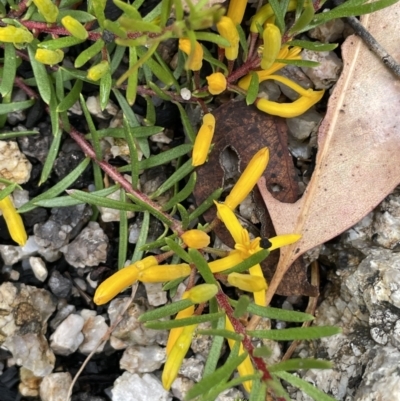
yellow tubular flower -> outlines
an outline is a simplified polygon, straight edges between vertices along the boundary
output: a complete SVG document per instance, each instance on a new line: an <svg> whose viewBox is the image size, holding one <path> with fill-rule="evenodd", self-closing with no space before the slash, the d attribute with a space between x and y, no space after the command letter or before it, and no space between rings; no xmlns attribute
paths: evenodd
<svg viewBox="0 0 400 401"><path fill-rule="evenodd" d="M64 52L60 49L55 50L41 49L37 49L35 55L35 59L41 63L43 64L52 65L57 64L63 60L64 56Z"/></svg>
<svg viewBox="0 0 400 401"><path fill-rule="evenodd" d="M261 62L261 68L264 70L270 68L273 64L277 57L280 51L281 47L282 38L281 33L279 29L276 25L267 23L263 33L263 39L264 45L263 54Z"/></svg>
<svg viewBox="0 0 400 401"><path fill-rule="evenodd" d="M226 78L225 77L222 73L218 72L210 75L206 77L206 78L208 85L208 91L213 95L217 95L221 93L226 90L227 84Z"/></svg>
<svg viewBox="0 0 400 401"><path fill-rule="evenodd" d="M298 241L302 236L298 234L283 234L285 235L280 235L275 237L269 238L270 243L272 244L270 248L267 248L271 251L294 243Z"/></svg>
<svg viewBox="0 0 400 401"><path fill-rule="evenodd" d="M269 159L269 153L268 148L265 147L258 151L253 157L247 166L237 182L232 189L230 193L225 200L225 204L233 211L249 194L263 173L268 163Z"/></svg>
<svg viewBox="0 0 400 401"><path fill-rule="evenodd" d="M244 291L251 292L256 292L267 289L267 284L264 278L261 279L258 277L247 274L232 273L228 275L228 283L233 286L238 288Z"/></svg>
<svg viewBox="0 0 400 401"><path fill-rule="evenodd" d="M234 239L235 243L240 243L242 240L242 234L243 230L244 230L239 221L230 207L226 204L221 204L215 201L214 202L217 208L217 216L225 223L226 227Z"/></svg>
<svg viewBox="0 0 400 401"><path fill-rule="evenodd" d="M137 281L139 271L150 266L158 265L158 260L153 256L149 256L126 267L120 270L101 283L99 287L96 290L94 297L94 303L97 305L101 305L107 303L125 289Z"/></svg>
<svg viewBox="0 0 400 401"><path fill-rule="evenodd" d="M27 240L27 235L22 219L20 215L16 210L10 196L6 196L4 199L0 200L0 209L2 213L7 226L9 232L12 239L22 247L26 244Z"/></svg>
<svg viewBox="0 0 400 401"><path fill-rule="evenodd" d="M252 267L249 270L250 275L254 278L259 281L263 281L264 282L266 287L261 289L257 291L253 291L254 300L256 305L258 305L265 306L266 292L266 290L268 287L267 283L264 277L262 269L260 264L257 264Z"/></svg>
<svg viewBox="0 0 400 401"><path fill-rule="evenodd" d="M187 298L191 300L192 302L197 304L206 302L216 295L218 291L218 286L214 284L200 284L190 289L187 293Z"/></svg>
<svg viewBox="0 0 400 401"><path fill-rule="evenodd" d="M185 232L181 237L181 238L186 245L190 248L199 249L203 248L209 245L210 241L210 236L209 238L208 234L203 231L197 229L193 229Z"/></svg>
<svg viewBox="0 0 400 401"><path fill-rule="evenodd" d="M164 389L169 390L173 382L177 376L181 365L184 358L191 344L192 339L194 331L198 325L191 325L189 326L185 326L177 339L168 356L163 370L162 377L162 382Z"/></svg>
<svg viewBox="0 0 400 401"><path fill-rule="evenodd" d="M300 98L291 103L279 103L267 100L268 99L260 99L256 100L256 107L260 110L272 115L276 115L281 117L290 118L296 117L302 114L319 101L324 96L324 90L316 91L310 89L306 89L286 78L278 75L271 75L266 79L272 79L281 82L295 91L300 94Z"/></svg>
<svg viewBox="0 0 400 401"><path fill-rule="evenodd" d="M242 21L245 11L247 4L247 0L230 0L229 5L227 13L227 17L231 18L235 25L240 24Z"/></svg>
<svg viewBox="0 0 400 401"><path fill-rule="evenodd" d="M197 135L195 141L192 154L192 166L199 166L205 163L213 137L215 129L215 117L210 113L206 113L203 118L203 122Z"/></svg>
<svg viewBox="0 0 400 401"><path fill-rule="evenodd" d="M191 267L187 264L183 263L183 264L172 265L154 266L144 269L140 271L138 276L138 280L147 283L153 283L169 281L183 277L189 276L191 272Z"/></svg>
<svg viewBox="0 0 400 401"><path fill-rule="evenodd" d="M218 273L228 269L242 262L243 260L239 251L232 251L228 256L214 261L208 262L208 264L212 273Z"/></svg>
<svg viewBox="0 0 400 401"><path fill-rule="evenodd" d="M101 79L108 71L109 69L109 65L108 61L104 60L98 64L90 68L87 73L87 78L93 81L97 81Z"/></svg>
<svg viewBox="0 0 400 401"><path fill-rule="evenodd" d="M34 3L38 9L41 15L45 18L46 22L51 23L55 23L59 12L58 7L50 0L33 0Z"/></svg>
<svg viewBox="0 0 400 401"><path fill-rule="evenodd" d="M29 43L33 40L33 36L27 29L23 28L18 28L14 26L10 25L9 25L5 27L0 27L0 42L11 43Z"/></svg>
<svg viewBox="0 0 400 401"><path fill-rule="evenodd" d="M190 65L187 66L187 68L193 71L197 71L201 69L202 65L203 53L203 49L201 45L196 41L196 45L193 57L192 58L190 61ZM189 39L182 38L184 39L179 39L179 49L189 56L190 56L191 50L191 44Z"/></svg>
<svg viewBox="0 0 400 401"><path fill-rule="evenodd" d="M96 290L93 301L97 305L102 305L110 301L122 291L137 281L139 270L135 265L130 265L118 271L114 274L101 283Z"/></svg>
<svg viewBox="0 0 400 401"><path fill-rule="evenodd" d="M172 349L178 337L179 337L182 332L184 327L177 327L170 330L166 347L166 355L168 356ZM193 305L178 312L175 318L175 320L189 317L193 315L195 309L194 305ZM182 295L182 299L187 299L189 295L187 291Z"/></svg>
<svg viewBox="0 0 400 401"><path fill-rule="evenodd" d="M77 20L74 18L70 16L66 16L61 19L62 24L69 33L73 36L77 38L82 40L86 40L88 36L88 33L84 26Z"/></svg>
<svg viewBox="0 0 400 401"><path fill-rule="evenodd" d="M245 360L239 365L237 369L240 376L245 376L254 374L254 368L250 358L250 356L247 356ZM247 381L243 383L244 388L250 393L252 388L252 381ZM233 326L232 325L228 317L226 317L226 329L232 332L234 332ZM235 344L235 340L231 339L228 338L228 343L231 349L233 348ZM239 355L241 355L244 351L243 346L241 343L239 350Z"/></svg>
<svg viewBox="0 0 400 401"><path fill-rule="evenodd" d="M216 25L218 31L221 36L229 41L231 47L224 47L225 51L225 55L228 60L236 60L238 56L239 46L239 35L235 24L230 17L223 16L220 20Z"/></svg>

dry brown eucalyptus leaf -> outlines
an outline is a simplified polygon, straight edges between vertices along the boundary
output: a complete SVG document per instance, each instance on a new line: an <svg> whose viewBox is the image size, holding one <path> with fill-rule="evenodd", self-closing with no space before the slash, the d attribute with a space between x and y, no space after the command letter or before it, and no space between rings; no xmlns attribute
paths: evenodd
<svg viewBox="0 0 400 401"><path fill-rule="evenodd" d="M198 177L194 194L197 204L201 203L215 190L220 187L229 188L229 184L233 184L255 153L261 148L267 146L270 151L270 159L268 167L264 175L269 189L279 189L279 192L273 192L277 199L287 202L295 202L298 198L298 186L296 180L296 174L291 157L287 148L287 128L284 119L267 115L252 107L247 106L244 102L230 101L213 112L216 119L216 129L213 142L214 146L208 161L197 170ZM278 290L279 295L316 295L316 288L310 285L307 280L306 269L303 262L300 261L292 266ZM258 212L263 214L263 222L268 224L264 224L262 235L268 237L275 236L274 231L261 197L258 195ZM262 264L263 269L267 279L271 279L275 270L278 260L278 252L274 251ZM233 247L233 241L231 236L224 226L220 224L215 231L219 238L226 244ZM204 218L209 222L215 218L215 208L213 207L204 214Z"/></svg>
<svg viewBox="0 0 400 401"><path fill-rule="evenodd" d="M270 214L277 234L299 233L304 236L298 243L282 248L278 268L269 287L267 298L268 304L285 274L294 261L306 251L338 235L361 219L389 194L400 181L400 81L386 69L381 60L372 53L358 37L352 35L345 42L342 48L344 63L344 70L329 101L327 114L320 128L316 166L311 180L302 198L293 204L282 203L271 196L261 178L259 187ZM400 30L400 4L398 3L388 8L364 17L362 21L364 25L371 33L396 60L400 62L400 48L397 34Z"/></svg>

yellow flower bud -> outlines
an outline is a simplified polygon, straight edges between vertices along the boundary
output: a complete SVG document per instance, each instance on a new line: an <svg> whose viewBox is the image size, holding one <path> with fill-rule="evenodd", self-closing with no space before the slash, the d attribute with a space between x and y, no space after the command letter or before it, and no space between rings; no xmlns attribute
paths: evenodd
<svg viewBox="0 0 400 401"><path fill-rule="evenodd" d="M261 68L265 70L271 67L276 59L280 51L282 42L282 38L281 33L279 29L276 25L272 24L266 24L263 34L263 38L264 44L263 54L261 62Z"/></svg>
<svg viewBox="0 0 400 401"><path fill-rule="evenodd" d="M192 288L187 292L188 294L187 298L191 300L192 302L197 304L201 303L206 302L216 295L218 291L218 289L217 285L213 284L201 284Z"/></svg>
<svg viewBox="0 0 400 401"><path fill-rule="evenodd" d="M209 245L210 241L210 237L203 231L197 229L187 230L184 234L182 234L181 238L186 245L190 248L198 249L203 248Z"/></svg>
<svg viewBox="0 0 400 401"><path fill-rule="evenodd" d="M233 286L238 288L244 291L251 292L255 292L267 289L267 284L264 278L253 276L246 274L232 273L228 275L228 283Z"/></svg>
<svg viewBox="0 0 400 401"><path fill-rule="evenodd" d="M254 374L254 368L251 361L250 356L247 356L243 362L239 365L237 369L240 376L245 376ZM226 317L226 329L232 332L234 332L235 331L228 317ZM243 383L243 385L250 394L252 387L252 381L247 381ZM228 343L231 349L233 348L235 344L235 340L231 339L228 338ZM239 348L239 355L240 355L244 352L243 345L241 344Z"/></svg>
<svg viewBox="0 0 400 401"><path fill-rule="evenodd" d="M37 49L35 55L35 59L41 63L43 64L52 65L57 64L63 60L64 56L64 52L60 49L55 50L41 49Z"/></svg>
<svg viewBox="0 0 400 401"><path fill-rule="evenodd" d="M187 68L193 71L197 71L201 69L202 65L203 53L203 49L201 45L196 41L196 45L195 48L194 53L191 59L190 60L191 48L191 44L189 39L187 39L181 38L183 39L179 39L179 49L189 56L188 62L191 63L187 65Z"/></svg>
<svg viewBox="0 0 400 401"><path fill-rule="evenodd" d="M86 40L88 36L88 33L84 26L77 20L74 18L70 16L66 16L62 18L61 23L70 34L75 37L82 40Z"/></svg>
<svg viewBox="0 0 400 401"><path fill-rule="evenodd" d="M193 334L195 329L196 329L197 325L191 325L189 326L185 326L177 339L170 352L165 363L162 375L162 379L163 387L167 390L169 390L173 382L177 376L182 363L185 356L191 344Z"/></svg>
<svg viewBox="0 0 400 401"><path fill-rule="evenodd" d="M4 199L0 200L0 209L2 213L7 226L9 232L12 239L22 247L26 244L27 240L27 235L22 219L20 215L16 210L10 196L6 196Z"/></svg>
<svg viewBox="0 0 400 401"><path fill-rule="evenodd" d="M217 215L224 223L226 227L234 239L235 243L242 243L242 233L244 229L241 225L234 213L232 208L225 202L225 204L221 204L215 201L214 202L217 208Z"/></svg>
<svg viewBox="0 0 400 401"><path fill-rule="evenodd" d="M316 91L310 89L306 89L286 78L278 75L270 75L265 79L272 79L280 82L284 84L300 94L300 97L292 103L279 103L267 100L268 99L260 99L256 100L256 107L260 110L265 112L271 115L275 115L286 118L292 118L301 115L319 101L324 96L324 90Z"/></svg>
<svg viewBox="0 0 400 401"><path fill-rule="evenodd" d="M268 148L261 148L253 157L239 178L239 179L232 189L230 193L225 200L225 204L233 211L248 195L252 190L263 173L268 163L269 159L269 153Z"/></svg>
<svg viewBox="0 0 400 401"><path fill-rule="evenodd" d="M269 250L270 251L292 244L298 241L302 236L298 234L284 234L286 235L281 235L274 237L268 239L271 243L272 244L270 248L268 248Z"/></svg>
<svg viewBox="0 0 400 401"><path fill-rule="evenodd" d="M97 305L102 305L110 301L122 291L137 281L139 270L135 265L130 265L118 271L114 274L101 283L96 290L93 301Z"/></svg>
<svg viewBox="0 0 400 401"><path fill-rule="evenodd" d="M230 0L229 5L227 13L227 17L231 18L235 25L240 24L242 21L245 11L247 3L247 0Z"/></svg>
<svg viewBox="0 0 400 401"><path fill-rule="evenodd" d="M150 283L163 282L177 279L183 277L189 276L191 272L190 265L182 263L184 264L171 265L153 266L140 271L138 276L138 280L146 283Z"/></svg>
<svg viewBox="0 0 400 401"><path fill-rule="evenodd" d="M261 268L260 264L255 264L257 265L252 266L249 270L250 275L255 279L264 283L265 283L265 288L263 288L257 291L257 290L253 291L254 300L256 305L265 306L266 294L266 290L268 286L263 274L262 268Z"/></svg>
<svg viewBox="0 0 400 401"><path fill-rule="evenodd" d="M104 60L98 64L90 68L87 73L87 78L93 81L97 81L103 77L109 70L109 65L108 61Z"/></svg>
<svg viewBox="0 0 400 401"><path fill-rule="evenodd" d="M217 30L221 36L229 41L230 45L229 47L224 47L225 51L225 55L228 60L236 60L238 56L239 46L239 35L236 27L234 23L230 17L223 16L217 24Z"/></svg>
<svg viewBox="0 0 400 401"><path fill-rule="evenodd" d="M41 15L45 18L46 22L51 23L55 23L58 15L59 10L58 9L56 5L50 0L33 0L34 3L38 9Z"/></svg>
<svg viewBox="0 0 400 401"><path fill-rule="evenodd" d="M210 113L206 113L203 118L203 122L197 135L195 141L192 154L192 166L198 166L204 164L207 158L212 139L214 134L215 126L215 117Z"/></svg>
<svg viewBox="0 0 400 401"><path fill-rule="evenodd" d="M27 29L23 28L18 28L14 26L10 25L9 25L5 27L0 27L0 42L11 43L29 43L33 40L33 36Z"/></svg>
<svg viewBox="0 0 400 401"><path fill-rule="evenodd" d="M149 256L145 258L134 263L135 266L140 270L156 265L158 265L158 261L156 257L152 256Z"/></svg>
<svg viewBox="0 0 400 401"><path fill-rule="evenodd" d="M212 273L218 273L225 270L229 269L237 265L242 262L243 262L243 259L239 251L233 251L227 256L223 258L214 261L208 262L208 264Z"/></svg>
<svg viewBox="0 0 400 401"><path fill-rule="evenodd" d="M227 82L225 77L222 73L218 72L210 75L206 77L206 78L208 85L208 91L213 95L217 95L221 93L225 90L227 86Z"/></svg>

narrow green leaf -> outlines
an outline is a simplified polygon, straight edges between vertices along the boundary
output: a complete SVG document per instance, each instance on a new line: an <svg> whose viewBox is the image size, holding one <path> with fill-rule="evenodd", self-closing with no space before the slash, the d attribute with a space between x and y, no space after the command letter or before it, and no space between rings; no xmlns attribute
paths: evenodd
<svg viewBox="0 0 400 401"><path fill-rule="evenodd" d="M327 326L314 326L312 327L308 327L292 328L276 330L257 330L249 331L248 334L255 337L279 341L306 340L317 339L334 335L341 333L341 329L337 327Z"/></svg>
<svg viewBox="0 0 400 401"><path fill-rule="evenodd" d="M128 226L127 211L120 211L119 234L118 260L118 269L122 269L124 266L127 258L128 236ZM126 196L125 191L121 188L120 195L120 200L122 203L126 203Z"/></svg>
<svg viewBox="0 0 400 401"><path fill-rule="evenodd" d="M216 370L218 363L220 359L221 352L224 341L224 337L220 336L215 336L213 339L207 359L204 369L203 373L203 377L210 375ZM221 330L225 328L225 317L221 317L217 322L216 329Z"/></svg>
<svg viewBox="0 0 400 401"><path fill-rule="evenodd" d="M250 303L250 298L246 295L241 295L237 303L234 311L233 316L238 319L244 315L247 311L248 307Z"/></svg>
<svg viewBox="0 0 400 401"><path fill-rule="evenodd" d="M37 61L35 58L36 48L35 44L33 42L27 46L31 65L38 89L42 99L46 104L50 105L51 95L51 86L50 79L45 66Z"/></svg>
<svg viewBox="0 0 400 401"><path fill-rule="evenodd" d="M179 92L180 90L180 86L179 82L175 77L169 66L164 60L162 56L156 51L154 54L154 56L159 64L170 77L170 78L172 81L176 91Z"/></svg>
<svg viewBox="0 0 400 401"><path fill-rule="evenodd" d="M199 207L192 212L189 216L189 220L191 221L200 216L207 210L212 206L214 205L214 200L218 200L223 192L223 188L219 188L213 192L205 201L201 203Z"/></svg>
<svg viewBox="0 0 400 401"><path fill-rule="evenodd" d="M298 377L293 375L286 372L276 372L275 375L289 383L293 386L299 389L311 397L315 400L322 401L336 401L334 398L324 393L313 385Z"/></svg>
<svg viewBox="0 0 400 401"><path fill-rule="evenodd" d="M257 264L262 262L269 254L269 252L266 248L254 254L250 257L246 259L242 262L235 266L220 273L225 274L229 274L233 272L235 272L239 273L247 271L250 267L252 267Z"/></svg>
<svg viewBox="0 0 400 401"><path fill-rule="evenodd" d="M223 337L227 339L231 339L237 341L242 341L244 337L243 335L236 333L233 332L229 330L223 329L205 329L203 330L197 330L196 333L199 334L204 335L219 336Z"/></svg>
<svg viewBox="0 0 400 401"><path fill-rule="evenodd" d="M58 14L57 21L57 22L61 22L61 19L66 16L70 16L82 23L86 23L95 20L95 17L91 14L87 12L80 10L69 9L65 10L60 9Z"/></svg>
<svg viewBox="0 0 400 401"><path fill-rule="evenodd" d="M201 32L195 31L195 36L196 40L203 41L211 42L216 44L221 47L229 47L230 45L229 41L221 36L213 33L205 32Z"/></svg>
<svg viewBox="0 0 400 401"><path fill-rule="evenodd" d="M186 318L179 319L166 321L159 321L153 320L145 323L145 327L156 330L167 330L178 327L182 327L217 320L221 317L224 316L224 312L220 312L212 314L211 313L203 315L194 315L190 317Z"/></svg>
<svg viewBox="0 0 400 401"><path fill-rule="evenodd" d="M4 59L3 72L0 85L0 94L5 97L7 94L12 92L17 66L17 62L15 48L12 43L4 43ZM1 115L3 113L0 111Z"/></svg>
<svg viewBox="0 0 400 401"><path fill-rule="evenodd" d="M272 349L266 346L262 346L260 347L256 347L253 352L253 356L257 357L266 358L270 357L272 354Z"/></svg>
<svg viewBox="0 0 400 401"><path fill-rule="evenodd" d="M314 6L312 1L305 1L304 4L304 9L302 13L297 20L296 20L294 25L290 28L289 33L290 34L295 34L300 31L305 27L312 21L315 14Z"/></svg>
<svg viewBox="0 0 400 401"><path fill-rule="evenodd" d="M76 181L79 176L84 172L90 163L90 158L85 158L78 166L65 177L51 188L47 191L32 199L28 202L18 209L19 213L24 213L36 208L35 202L46 199L50 199L54 198L58 195L65 190Z"/></svg>
<svg viewBox="0 0 400 401"><path fill-rule="evenodd" d="M189 217L189 215L185 207L179 203L176 206L179 212L181 218L182 226L183 230L186 230L188 227L190 222Z"/></svg>
<svg viewBox="0 0 400 401"><path fill-rule="evenodd" d="M141 127L129 127L129 131L134 138L145 138L153 135L163 131L163 127L154 126L148 127L145 126ZM97 130L99 137L102 138L109 136L115 138L126 138L126 133L124 128L104 128L106 129Z"/></svg>
<svg viewBox="0 0 400 401"><path fill-rule="evenodd" d="M192 159L190 159L186 162L169 177L151 196L152 199L156 198L162 194L186 176L192 172L194 168L192 165Z"/></svg>
<svg viewBox="0 0 400 401"><path fill-rule="evenodd" d="M150 213L145 211L143 214L143 218L141 228L139 234L139 235L132 258L132 262L140 261L143 257L144 251L142 250L142 246L146 243L148 236L149 232L150 220Z"/></svg>
<svg viewBox="0 0 400 401"><path fill-rule="evenodd" d="M188 299L183 299L185 300L176 301L172 303L144 313L138 317L138 321L143 323L146 322L153 321L164 318L169 316L174 315L180 311L186 309L194 304Z"/></svg>
<svg viewBox="0 0 400 401"><path fill-rule="evenodd" d="M170 291L170 297L172 298L176 295L171 293L171 290L175 290L181 282L183 282L188 277L183 277L173 280L170 281L164 284L162 288L163 291ZM178 260L178 262L177 265L179 262Z"/></svg>
<svg viewBox="0 0 400 401"><path fill-rule="evenodd" d="M80 102L86 121L88 125L91 136L92 144L96 155L96 159L98 160L102 160L102 151L99 137L91 115L89 111L87 106L86 101L82 94L80 94Z"/></svg>
<svg viewBox="0 0 400 401"><path fill-rule="evenodd" d="M158 219L169 227L171 223L170 219L160 211L154 208L148 203L141 199L131 194L127 194L128 197L142 209L139 210L143 211L147 211L149 212ZM144 250L146 248L142 247L143 251Z"/></svg>
<svg viewBox="0 0 400 401"><path fill-rule="evenodd" d="M79 96L82 90L83 83L81 80L77 79L74 84L73 88L71 90L60 102L57 107L57 111L59 112L63 112L68 110L79 100Z"/></svg>
<svg viewBox="0 0 400 401"><path fill-rule="evenodd" d="M100 39L90 46L81 52L76 58L74 64L75 68L79 68L83 66L85 64L92 58L101 52L102 48L104 47L105 43L102 39Z"/></svg>
<svg viewBox="0 0 400 401"><path fill-rule="evenodd" d="M244 31L241 25L242 24L237 24L236 26L239 36L239 43L243 51L243 59L246 60L247 60L248 54L248 46L246 33Z"/></svg>
<svg viewBox="0 0 400 401"><path fill-rule="evenodd" d="M146 106L146 116L144 121L146 125L153 126L154 126L156 118L155 106L150 96L146 95L145 94Z"/></svg>
<svg viewBox="0 0 400 401"><path fill-rule="evenodd" d="M122 28L120 24L117 22L106 19L104 21L104 28L109 31L113 33L118 37L125 39L127 38L127 34L126 30Z"/></svg>
<svg viewBox="0 0 400 401"><path fill-rule="evenodd" d="M160 4L161 4L160 17L160 25L161 27L165 27L171 13L172 7L172 0L162 0Z"/></svg>
<svg viewBox="0 0 400 401"><path fill-rule="evenodd" d="M222 70L222 72L226 75L228 75L228 69L226 65L218 60L212 56L210 52L207 48L203 47L203 59L207 61L212 66L213 70L213 72L215 72L215 68L213 67L216 67Z"/></svg>
<svg viewBox="0 0 400 401"><path fill-rule="evenodd" d="M338 44L334 43L324 43L316 41L315 42L304 40L294 40L290 42L290 46L298 46L305 49L316 51L331 51L337 48Z"/></svg>
<svg viewBox="0 0 400 401"><path fill-rule="evenodd" d="M251 79L249 87L247 91L246 100L246 104L248 105L253 104L256 99L258 95L259 89L259 80L258 76L255 72L251 72Z"/></svg>
<svg viewBox="0 0 400 401"><path fill-rule="evenodd" d="M201 381L197 383L190 389L186 395L186 400L191 400L203 394L205 394L212 388L224 381L228 379L235 369L245 360L247 356L247 352L243 352L242 354L229 359L221 368L217 369L214 373L204 377Z"/></svg>
<svg viewBox="0 0 400 401"><path fill-rule="evenodd" d="M110 66L111 74L113 74L120 65L125 53L126 47L124 46L117 46L119 45L115 46L115 50L112 55L111 60ZM109 49L110 54L111 54L111 50Z"/></svg>
<svg viewBox="0 0 400 401"><path fill-rule="evenodd" d="M196 136L196 134L192 126L188 116L186 112L182 106L179 102L173 102L178 108L180 113L181 119L181 120L185 133L192 144L194 143Z"/></svg>
<svg viewBox="0 0 400 401"><path fill-rule="evenodd" d="M143 18L144 21L151 21L155 19L160 16L161 10L161 3L162 2L158 3L156 7L153 8L151 12L150 12L145 16ZM161 26L163 25L161 24L160 24Z"/></svg>
<svg viewBox="0 0 400 401"><path fill-rule="evenodd" d="M167 237L166 239L165 237L165 241L168 247L183 260L187 263L192 263L192 261L188 253L177 243L174 240Z"/></svg>
<svg viewBox="0 0 400 401"><path fill-rule="evenodd" d="M131 179L132 188L137 190L139 182L139 169L138 152L136 143L135 139L132 134L126 117L123 117L123 124L125 131L125 139L128 145L131 161L130 167Z"/></svg>
<svg viewBox="0 0 400 401"><path fill-rule="evenodd" d="M320 65L320 63L314 61L306 60L296 60L280 59L276 59L275 62L283 63L289 65L294 65L300 67L312 68L316 67Z"/></svg>
<svg viewBox="0 0 400 401"><path fill-rule="evenodd" d="M138 71L136 70L128 77L126 93L126 98L129 105L132 106L135 102L137 94L138 76ZM133 47L129 47L129 68L131 68L137 61L137 51L136 47L131 46Z"/></svg>
<svg viewBox="0 0 400 401"><path fill-rule="evenodd" d="M17 186L17 184L15 183L11 183L13 184L9 185L5 188L1 190L0 191L0 200L2 200L8 196L14 191Z"/></svg>
<svg viewBox="0 0 400 401"><path fill-rule="evenodd" d="M292 311L278 308L270 307L265 307L253 304L248 305L248 312L262 317L284 321L289 322L295 322L300 323L313 320L314 316L310 314L302 313L304 312ZM232 301L232 305L235 306L237 301Z"/></svg>
<svg viewBox="0 0 400 401"><path fill-rule="evenodd" d="M267 386L265 382L263 382L260 380L253 380L253 384L252 389L249 400L247 401L265 401L266 397Z"/></svg>
<svg viewBox="0 0 400 401"><path fill-rule="evenodd" d="M195 249L189 249L188 253L199 272L207 284L213 284L218 285L216 280L209 267L208 264L199 251Z"/></svg>
<svg viewBox="0 0 400 401"><path fill-rule="evenodd" d="M269 372L290 371L304 369L331 369L333 366L332 362L323 360L319 360L311 358L294 358L289 360L283 361L269 366Z"/></svg>
<svg viewBox="0 0 400 401"><path fill-rule="evenodd" d="M100 207L105 207L118 210L127 211L131 211L135 212L138 211L137 206L127 202L121 202L121 201L100 196L74 189L75 190L68 190L67 192L72 198L77 199L85 203L91 204Z"/></svg>
<svg viewBox="0 0 400 401"><path fill-rule="evenodd" d="M32 135L37 135L41 133L37 131L19 131L17 132L4 132L0 134L0 140L4 140L12 138L22 137Z"/></svg>
<svg viewBox="0 0 400 401"><path fill-rule="evenodd" d="M124 2L120 0L113 0L114 4L124 12L128 17L139 20L142 18L136 7L132 5L127 4Z"/></svg>
<svg viewBox="0 0 400 401"><path fill-rule="evenodd" d="M44 41L38 44L38 47L50 50L54 50L71 47L79 44L85 42L82 40L71 36L67 36L65 37Z"/></svg>
<svg viewBox="0 0 400 401"><path fill-rule="evenodd" d="M10 103L2 103L0 109L0 115L6 115L13 112L31 107L35 102L35 100L33 99L23 101Z"/></svg>
<svg viewBox="0 0 400 401"><path fill-rule="evenodd" d="M196 172L193 172L190 176L188 181L184 188L170 199L167 203L163 205L162 209L163 211L167 211L177 204L185 200L192 194L196 184L197 174Z"/></svg>
<svg viewBox="0 0 400 401"><path fill-rule="evenodd" d="M269 0L269 4L270 4L275 15L275 24L277 25L281 32L283 34L285 30L285 23L284 19L285 15L281 7L279 0Z"/></svg>
<svg viewBox="0 0 400 401"><path fill-rule="evenodd" d="M172 100L171 96L170 96L160 89L155 83L151 82L147 82L147 85L154 91L157 96L164 100L170 101Z"/></svg>

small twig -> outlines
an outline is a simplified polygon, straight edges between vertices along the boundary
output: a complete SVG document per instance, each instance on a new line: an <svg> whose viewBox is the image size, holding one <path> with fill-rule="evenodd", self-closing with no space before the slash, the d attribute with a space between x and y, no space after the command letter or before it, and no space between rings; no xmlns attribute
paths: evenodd
<svg viewBox="0 0 400 401"><path fill-rule="evenodd" d="M381 59L383 63L392 73L398 77L400 77L400 65L394 59L378 42L359 21L359 20L354 17L346 17L345 19L354 30L357 35L365 42L369 49L377 55Z"/></svg>
<svg viewBox="0 0 400 401"><path fill-rule="evenodd" d="M82 372L85 367L97 350L103 343L107 341L117 326L121 321L125 313L132 303L136 293L138 287L138 283L135 283L132 287L131 295L118 316L114 322L109 328L105 334L97 343L92 351L87 357L78 371L74 377L68 390L66 401L70 401L71 396L72 394L73 388Z"/></svg>

